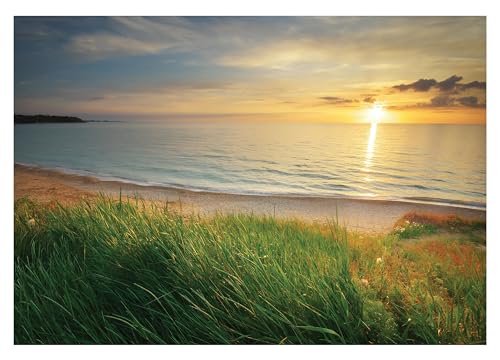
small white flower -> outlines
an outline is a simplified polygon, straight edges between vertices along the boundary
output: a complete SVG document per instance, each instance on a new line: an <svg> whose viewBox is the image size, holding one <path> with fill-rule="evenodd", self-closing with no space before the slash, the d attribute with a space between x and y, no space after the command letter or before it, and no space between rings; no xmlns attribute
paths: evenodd
<svg viewBox="0 0 500 360"><path fill-rule="evenodd" d="M35 219L32 218L28 220L28 225L30 226L34 226L36 224Z"/></svg>
<svg viewBox="0 0 500 360"><path fill-rule="evenodd" d="M369 284L368 280L366 279L361 279L361 283L365 286L368 286Z"/></svg>
<svg viewBox="0 0 500 360"><path fill-rule="evenodd" d="M382 259L383 258L379 257L376 259L376 263L378 264L382 263Z"/></svg>

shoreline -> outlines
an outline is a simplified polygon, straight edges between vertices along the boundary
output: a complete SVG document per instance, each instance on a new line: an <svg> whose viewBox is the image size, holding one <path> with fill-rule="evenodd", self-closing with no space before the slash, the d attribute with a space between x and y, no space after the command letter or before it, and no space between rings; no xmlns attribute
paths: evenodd
<svg viewBox="0 0 500 360"><path fill-rule="evenodd" d="M56 167L52 168L39 165L17 162L13 166L23 168L44 171L57 174L59 176L80 177L87 178L92 182L116 183L135 186L146 189L171 190L182 192L203 193L203 194L245 196L270 197L296 198L315 199L353 200L370 201L378 201L408 203L430 205L486 211L486 203L461 201L462 200L451 200L435 198L421 197L394 198L388 197L372 197L337 195L320 195L306 194L284 193L233 192L213 189L194 188L180 185L171 184L151 183L124 178L111 175L100 175L89 171L69 169L61 167Z"/></svg>
<svg viewBox="0 0 500 360"><path fill-rule="evenodd" d="M325 223L338 215L339 223L346 225L350 230L381 233L390 231L395 221L408 212L432 213L438 215L455 215L470 220L486 221L486 209L476 209L459 206L395 200L343 198L339 197L318 197L302 195L258 195L221 193L205 191L196 191L156 185L140 185L129 182L114 180L102 180L92 176L72 174L58 170L15 163L14 170L15 198L26 196L43 201L56 200L64 204L73 203L82 197L95 197L99 192L117 198L121 190L122 196L139 197L145 200L167 202L185 213L208 215L218 213L253 213L259 215L270 215L282 218L296 218L308 221Z"/></svg>

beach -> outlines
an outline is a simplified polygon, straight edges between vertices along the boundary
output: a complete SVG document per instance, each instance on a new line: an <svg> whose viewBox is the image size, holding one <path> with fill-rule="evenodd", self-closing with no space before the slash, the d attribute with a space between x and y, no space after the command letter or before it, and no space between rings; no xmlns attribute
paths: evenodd
<svg viewBox="0 0 500 360"><path fill-rule="evenodd" d="M338 217L338 221L352 231L375 233L386 233L391 230L395 222L405 214L410 212L427 213L438 215L455 215L468 220L486 221L486 211L482 210L451 206L395 201L299 196L275 196L243 195L207 192L199 192L160 186L143 186L125 182L113 181L105 181L89 176L74 175L55 170L15 164L15 199L26 196L42 202L56 201L66 205L74 204L83 198L94 198L101 193L118 199L120 191L123 197L138 198L149 201L168 203L169 207L185 214L211 215L217 213L250 213L275 216L279 218L295 218L309 222L325 223Z"/></svg>
<svg viewBox="0 0 500 360"><path fill-rule="evenodd" d="M14 189L13 217L8 213L6 260L10 285L3 288L10 302L11 342L17 345L424 345L485 345L494 319L487 306L487 272L491 281L486 219L488 194L487 130L487 16L438 16L195 16L57 16L15 16L11 25L13 45L13 118L5 134L14 138L5 154L13 153Z"/></svg>

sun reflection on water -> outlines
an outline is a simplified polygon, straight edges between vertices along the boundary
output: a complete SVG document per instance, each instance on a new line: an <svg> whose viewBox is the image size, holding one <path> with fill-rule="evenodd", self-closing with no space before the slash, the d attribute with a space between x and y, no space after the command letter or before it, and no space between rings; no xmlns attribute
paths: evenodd
<svg viewBox="0 0 500 360"><path fill-rule="evenodd" d="M377 130L377 124L378 123L374 122L371 124L369 137L366 151L365 166L365 170L366 168L369 172L369 169L372 165L372 158L374 153Z"/></svg>
<svg viewBox="0 0 500 360"><path fill-rule="evenodd" d="M366 150L366 154L364 163L364 167L361 170L367 174L363 179L365 183L369 186L363 189L368 192L363 195L366 196L371 197L375 196L371 189L370 183L374 180L370 175L373 163L372 159L374 154L376 137L377 131L377 122L372 122L371 124L369 136Z"/></svg>

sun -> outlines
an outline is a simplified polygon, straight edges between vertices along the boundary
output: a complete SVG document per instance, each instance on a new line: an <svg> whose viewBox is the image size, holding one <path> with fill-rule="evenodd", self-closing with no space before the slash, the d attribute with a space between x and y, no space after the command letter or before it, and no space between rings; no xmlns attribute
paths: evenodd
<svg viewBox="0 0 500 360"><path fill-rule="evenodd" d="M384 115L385 111L383 105L379 104L373 104L369 111L369 119L372 124L376 124L377 123L381 120Z"/></svg>

